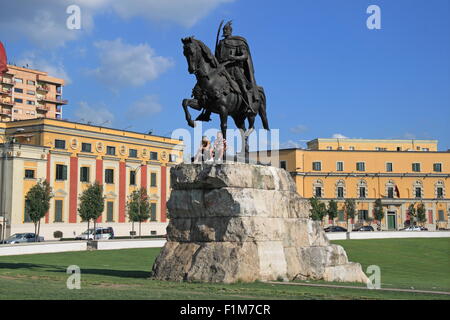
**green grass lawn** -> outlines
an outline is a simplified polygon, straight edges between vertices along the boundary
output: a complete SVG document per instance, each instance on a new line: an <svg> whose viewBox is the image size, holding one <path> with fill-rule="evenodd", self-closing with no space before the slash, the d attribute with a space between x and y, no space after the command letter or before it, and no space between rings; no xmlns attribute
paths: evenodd
<svg viewBox="0 0 450 320"><path fill-rule="evenodd" d="M450 296L365 290L277 285L257 282L248 284L239 283L230 285L218 284L186 283L156 281L148 278L154 260L159 253L159 249L130 249L122 250L75 252L0 257L0 299L450 299ZM409 288L444 291L450 291L450 239L393 239L391 240L355 240L335 241L346 249L351 261L361 262L365 271L368 265L375 264L381 267L382 287ZM66 283L68 276L65 269L70 265L78 265L81 269L81 290L67 290Z"/></svg>

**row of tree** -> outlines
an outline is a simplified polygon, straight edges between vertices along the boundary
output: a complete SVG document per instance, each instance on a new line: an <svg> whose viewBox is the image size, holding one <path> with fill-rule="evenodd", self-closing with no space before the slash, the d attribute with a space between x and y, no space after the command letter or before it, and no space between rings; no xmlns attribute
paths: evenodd
<svg viewBox="0 0 450 320"><path fill-rule="evenodd" d="M47 181L39 180L28 192L26 196L26 205L25 210L30 219L34 223L36 238L37 241L40 231L40 220L44 218L50 207L50 201L53 196L51 187ZM95 235L96 221L103 214L105 203L105 197L103 194L103 186L96 182L89 185L82 193L79 198L79 202L78 213L83 222L87 222L88 230L90 226L91 220L94 224L94 237ZM141 236L141 223L149 219L151 214L151 206L146 188L135 189L129 196L127 203L127 213L129 221L133 223L133 232L134 230L134 222L139 222L139 236Z"/></svg>
<svg viewBox="0 0 450 320"><path fill-rule="evenodd" d="M309 199L311 207L310 212L310 216L312 220L323 222L323 219L326 215L334 224L334 220L338 215L338 206L336 201L332 199L327 204L316 197L314 197ZM417 222L423 224L426 220L425 207L423 203L416 204L416 203L409 204L408 211L411 225L415 225ZM354 199L346 199L344 205L344 211L348 229L348 219L354 219L356 215L356 203ZM374 218L380 225L385 215L381 199L376 199L374 205ZM370 218L369 218L365 221L370 221L374 219Z"/></svg>

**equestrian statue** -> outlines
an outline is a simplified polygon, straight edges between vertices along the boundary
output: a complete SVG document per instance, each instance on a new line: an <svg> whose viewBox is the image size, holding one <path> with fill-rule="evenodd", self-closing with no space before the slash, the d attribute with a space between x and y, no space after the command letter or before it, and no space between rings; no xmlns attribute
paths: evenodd
<svg viewBox="0 0 450 320"><path fill-rule="evenodd" d="M263 87L258 86L255 81L253 64L248 44L245 38L232 35L232 28L231 21L225 24L223 28L223 40L218 40L223 21L217 34L215 54L213 55L209 48L201 41L190 37L182 39L183 47L183 52L188 64L188 72L196 76L197 82L192 92L192 99L184 99L182 104L187 122L191 127L195 127L195 123L192 119L188 109L190 107L201 112L195 121L210 121L211 112L220 115L222 136L226 140L227 120L230 115L233 119L237 128L241 130L243 137L246 156L248 152L248 137L254 129L255 118L258 114L261 118L264 129L269 130L268 120L266 114L266 98ZM248 122L248 131L245 123L246 118Z"/></svg>

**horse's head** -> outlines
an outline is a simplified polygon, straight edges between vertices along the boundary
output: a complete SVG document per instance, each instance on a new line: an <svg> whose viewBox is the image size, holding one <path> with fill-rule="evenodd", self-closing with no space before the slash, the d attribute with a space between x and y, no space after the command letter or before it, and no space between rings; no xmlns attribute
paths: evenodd
<svg viewBox="0 0 450 320"><path fill-rule="evenodd" d="M201 53L194 37L186 37L188 38L181 39L181 40L183 44L183 53L187 60L188 66L188 71L191 75L192 74L196 72L199 66L199 64Z"/></svg>
<svg viewBox="0 0 450 320"><path fill-rule="evenodd" d="M193 36L192 37L188 37L181 40L183 44L183 53L187 60L188 66L188 70L190 74L195 74L201 68L203 69L203 73L208 71L208 66L205 71L205 65L209 65L209 67L216 68L217 66L217 61L209 49L204 43L199 40L195 40Z"/></svg>

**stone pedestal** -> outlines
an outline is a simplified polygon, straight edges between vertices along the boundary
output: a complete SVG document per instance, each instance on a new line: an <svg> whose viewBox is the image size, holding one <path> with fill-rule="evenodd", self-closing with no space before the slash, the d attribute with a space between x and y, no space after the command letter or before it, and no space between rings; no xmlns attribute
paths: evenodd
<svg viewBox="0 0 450 320"><path fill-rule="evenodd" d="M321 279L329 281L367 282L367 276L362 272L360 264L349 262L342 246L330 244L319 223L309 219L309 202L297 195L295 184L288 172L279 168L238 163L225 164L182 164L171 168L171 181L172 191L167 205L170 221L166 231L168 239L153 267L152 277L161 280L219 282L230 283L238 281L251 282L256 280L299 279Z"/></svg>

